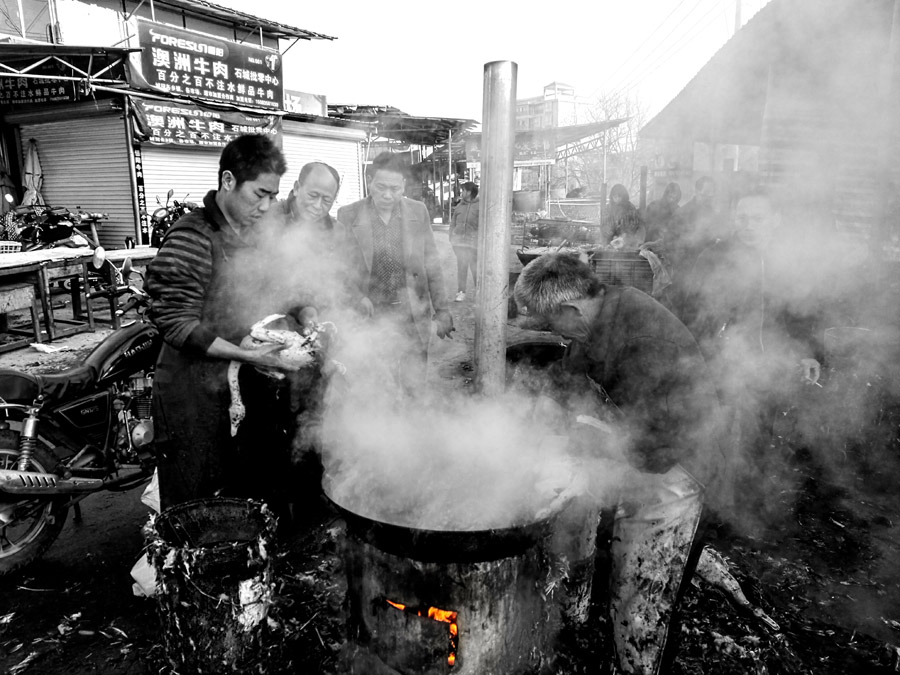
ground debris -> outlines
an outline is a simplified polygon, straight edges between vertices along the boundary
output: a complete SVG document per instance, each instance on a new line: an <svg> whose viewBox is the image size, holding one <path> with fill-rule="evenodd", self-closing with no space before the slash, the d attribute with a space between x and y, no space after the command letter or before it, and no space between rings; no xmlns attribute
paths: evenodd
<svg viewBox="0 0 900 675"><path fill-rule="evenodd" d="M30 652L25 658L16 665L10 668L9 675L17 675L25 671L38 656L38 652Z"/></svg>

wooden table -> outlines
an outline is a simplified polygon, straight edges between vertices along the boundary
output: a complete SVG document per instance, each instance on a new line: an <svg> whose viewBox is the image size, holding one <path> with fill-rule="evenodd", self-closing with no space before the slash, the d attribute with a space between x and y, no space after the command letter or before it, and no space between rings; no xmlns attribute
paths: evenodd
<svg viewBox="0 0 900 675"><path fill-rule="evenodd" d="M53 340L65 335L94 329L93 313L89 301L82 302L82 295L88 287L88 267L94 252L88 247L76 248L60 247L33 251L0 254L0 286L28 282L34 285L39 301L48 339ZM59 317L54 312L51 287L54 282L69 282L72 301L72 319Z"/></svg>
<svg viewBox="0 0 900 675"><path fill-rule="evenodd" d="M95 330L95 318L92 305L86 293L90 289L88 276L94 251L88 247L74 248L61 247L31 251L0 254L0 296L6 288L8 295L18 297L23 286L29 284L33 286L49 341L72 333ZM131 258L134 268L143 269L157 253L157 248L141 247L132 249L115 249L106 251L106 258L120 269L126 258ZM52 296L59 293L52 288L53 283L63 282L68 285L72 304L72 317L61 317L54 312ZM119 324L116 308L116 298L110 300L110 321L116 329ZM34 341L41 341L41 331L36 327Z"/></svg>
<svg viewBox="0 0 900 675"><path fill-rule="evenodd" d="M121 267L126 258L130 258L135 267L145 267L147 263L154 258L159 248L151 247L138 247L130 249L107 249L106 252L107 259L115 263L117 267Z"/></svg>

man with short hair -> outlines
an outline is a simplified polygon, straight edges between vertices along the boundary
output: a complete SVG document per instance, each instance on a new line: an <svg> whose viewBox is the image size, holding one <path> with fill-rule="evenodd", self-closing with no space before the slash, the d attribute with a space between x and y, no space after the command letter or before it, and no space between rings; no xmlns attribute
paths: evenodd
<svg viewBox="0 0 900 675"><path fill-rule="evenodd" d="M362 299L354 275L360 264L346 228L341 222L331 217L330 212L340 188L340 174L331 166L319 160L303 165L287 198L274 204L263 219L261 226L261 245L267 264L266 274L273 278L273 283L284 287L277 293L269 293L270 301L278 304L277 312L289 308L304 323L314 323L322 309L338 310L356 308Z"/></svg>
<svg viewBox="0 0 900 675"><path fill-rule="evenodd" d="M329 227L332 223L329 213L334 203L340 187L340 175L332 166L320 161L314 161L306 164L301 168L298 177L286 199L275 204L266 217L284 227L291 225L300 226L322 226Z"/></svg>
<svg viewBox="0 0 900 675"><path fill-rule="evenodd" d="M160 498L163 509L193 499L223 494L247 495L238 449L230 431L227 369L231 360L267 368L279 368L278 344L250 350L239 346L257 317L254 301L263 290L254 286L259 264L255 256L256 233L261 220L274 201L286 166L282 153L266 135L244 135L233 140L221 151L218 188L207 193L202 206L181 217L168 231L158 253L147 269L147 291L153 299L151 317L165 340L156 365L153 393L153 416L159 459Z"/></svg>
<svg viewBox="0 0 900 675"><path fill-rule="evenodd" d="M663 659L671 657L672 616L699 551L695 544L705 494L723 459L716 392L697 344L685 326L656 300L632 287L602 285L586 262L571 254L553 253L536 258L523 269L514 289L517 306L527 308L528 315L546 320L554 332L570 340L550 395L567 407L555 412L563 414L569 436L582 438L582 450L588 454L585 466L605 461L592 494L598 494L598 508L616 504L611 553L610 612L616 654L621 672L653 675L662 672ZM614 431L613 435L583 436L589 427ZM590 395L578 403L580 391Z"/></svg>
<svg viewBox="0 0 900 675"><path fill-rule="evenodd" d="M366 297L364 304L369 315L398 331L397 340L380 355L389 362L394 379L408 394L425 384L428 348L433 321L439 338L448 338L454 329L449 310L442 271L429 216L424 204L404 197L406 182L406 166L400 155L382 153L373 160L368 172L368 197L338 210L338 220L346 225L362 261L358 275L361 291Z"/></svg>

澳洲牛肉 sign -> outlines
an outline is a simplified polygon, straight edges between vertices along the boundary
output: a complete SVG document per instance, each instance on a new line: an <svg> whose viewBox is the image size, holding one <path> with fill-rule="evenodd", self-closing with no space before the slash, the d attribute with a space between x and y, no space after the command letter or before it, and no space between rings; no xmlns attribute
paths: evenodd
<svg viewBox="0 0 900 675"><path fill-rule="evenodd" d="M278 110L283 107L282 59L278 52L250 45L237 43L200 33L144 20L138 20L138 36L142 52L140 58L140 79L147 87L177 95L242 106Z"/></svg>
<svg viewBox="0 0 900 675"><path fill-rule="evenodd" d="M143 141L154 145L173 146L224 147L227 143L243 134L267 134L280 146L280 118L275 115L250 115L244 112L212 109L196 104L134 99L132 103L138 137Z"/></svg>

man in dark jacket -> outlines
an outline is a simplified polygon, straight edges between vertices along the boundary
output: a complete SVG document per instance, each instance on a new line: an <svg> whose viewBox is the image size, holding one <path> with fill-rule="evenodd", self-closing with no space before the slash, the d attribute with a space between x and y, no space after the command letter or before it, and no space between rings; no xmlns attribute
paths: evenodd
<svg viewBox="0 0 900 675"><path fill-rule="evenodd" d="M254 256L255 229L274 200L286 165L280 150L264 135L245 135L231 141L220 156L219 189L208 192L201 207L182 217L168 232L158 254L147 268L147 289L153 300L151 317L165 340L157 363L153 394L153 414L159 461L160 500L163 508L193 499L225 494L247 496L246 466L241 466L239 451L230 429L227 369L231 360L268 368L280 368L277 345L247 350L239 345L257 319L254 302L264 291L253 284L260 267ZM256 457L256 467L265 463L265 458Z"/></svg>
<svg viewBox="0 0 900 675"><path fill-rule="evenodd" d="M682 194L680 186L675 182L670 182L666 187L661 198L653 201L648 205L644 218L646 225L646 240L640 248L648 248L653 251L661 254L665 249L665 238L677 214Z"/></svg>
<svg viewBox="0 0 900 675"><path fill-rule="evenodd" d="M377 357L389 366L392 378L408 394L425 385L428 347L434 323L438 338L448 338L454 329L449 310L443 275L429 215L424 204L404 197L406 167L399 155L383 153L374 159L369 169L369 197L339 209L337 219L347 227L361 265L356 275L368 314L385 329L379 335L383 347Z"/></svg>
<svg viewBox="0 0 900 675"><path fill-rule="evenodd" d="M738 451L726 481L747 487L734 493L755 517L777 502L761 490L772 453L768 450L779 411L785 411L801 382L814 383L819 379L826 286L836 278L828 272L836 267L827 263L826 242L820 239L811 246L792 239L781 225L781 215L768 194L760 190L742 197L737 203L733 233L704 250L685 279L681 316L699 343L713 373L734 433L734 446Z"/></svg>
<svg viewBox="0 0 900 675"><path fill-rule="evenodd" d="M449 238L457 259L457 271L458 291L454 301L459 302L464 301L466 296L466 288L469 270L471 270L473 281L473 285L477 285L477 258L479 215L478 186L472 182L466 182L461 186L462 194L461 201L455 208L449 233Z"/></svg>
<svg viewBox="0 0 900 675"><path fill-rule="evenodd" d="M571 340L561 366L565 377L557 377L559 400L566 401L575 389L592 389L603 403L595 415L612 421L627 467L619 486L611 555L612 561L610 610L617 658L623 673L659 674L675 605L700 547L694 546L706 489L722 463L717 396L698 346L684 325L658 302L634 288L602 285L587 263L570 254L546 254L528 264L514 287L516 302L530 314L546 319L555 333ZM585 422L584 414L568 422L571 431ZM589 451L597 456L604 453L604 443L598 441Z"/></svg>

